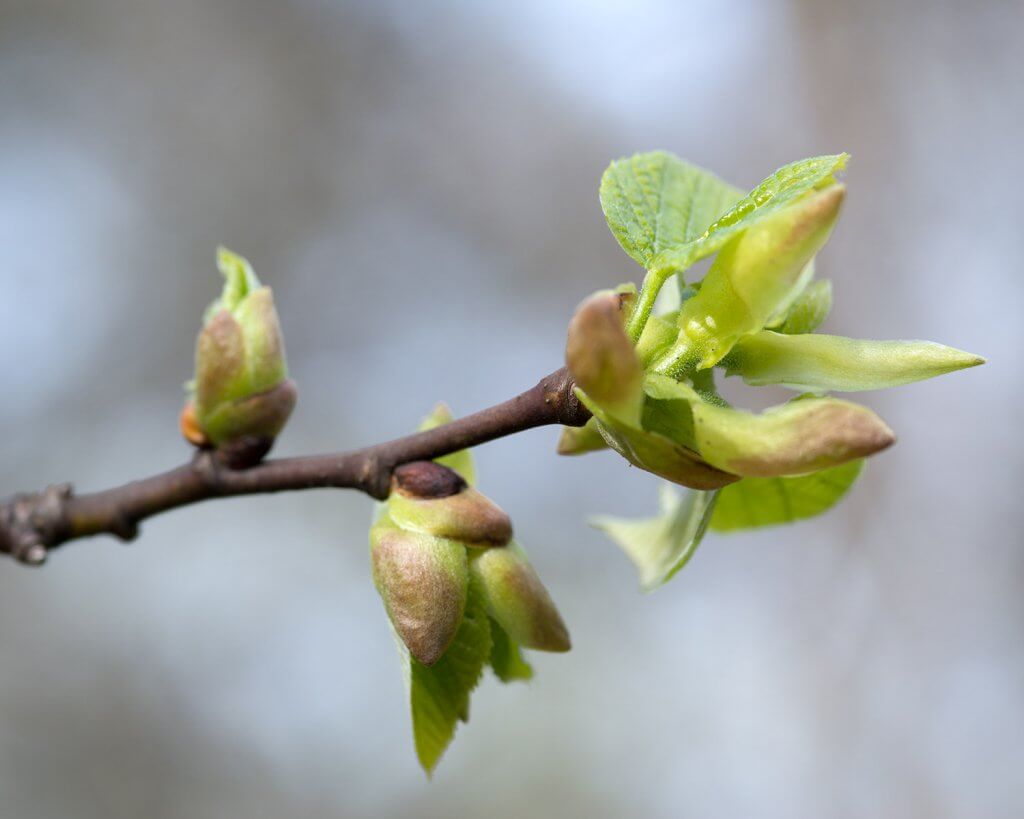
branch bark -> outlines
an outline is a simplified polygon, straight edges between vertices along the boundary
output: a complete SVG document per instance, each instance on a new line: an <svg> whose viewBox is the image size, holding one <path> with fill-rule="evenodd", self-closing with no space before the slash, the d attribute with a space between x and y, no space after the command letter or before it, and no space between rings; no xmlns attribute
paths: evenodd
<svg viewBox="0 0 1024 819"><path fill-rule="evenodd" d="M215 498L315 488L352 488L378 499L387 498L395 469L405 464L424 461L539 426L550 425L583 426L590 416L573 393L573 382L565 367L541 379L534 387L506 401L443 426L351 452L269 460L247 469L232 469L212 450L199 451L190 463L156 475L99 492L75 495L68 484L54 485L41 492L18 495L0 504L0 550L28 565L43 564L49 551L71 540L107 533L127 541L136 538L141 520L183 506Z"/></svg>

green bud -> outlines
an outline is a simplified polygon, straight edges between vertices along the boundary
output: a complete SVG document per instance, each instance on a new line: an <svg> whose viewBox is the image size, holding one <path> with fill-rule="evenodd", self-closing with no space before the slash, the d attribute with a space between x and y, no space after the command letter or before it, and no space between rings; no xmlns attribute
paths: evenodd
<svg viewBox="0 0 1024 819"><path fill-rule="evenodd" d="M246 260L221 247L218 253L218 265L226 280L222 295L207 310L203 328L197 339L194 390L195 422L212 445L222 446L246 437L272 441L283 427L295 404L297 393L293 383L289 381L281 332L270 289L261 285Z"/></svg>
<svg viewBox="0 0 1024 819"><path fill-rule="evenodd" d="M748 383L754 385L781 384L797 389L815 391L857 391L878 389L910 383L985 363L982 357L929 341L883 341L861 340L822 334L787 335L764 330L738 342L725 360L727 375L739 375Z"/></svg>
<svg viewBox="0 0 1024 819"><path fill-rule="evenodd" d="M578 387L610 413L630 423L638 423L643 398L641 387L643 373L640 362L625 329L620 297L612 293L603 292L591 296L581 304L570 322L566 347L566 363Z"/></svg>
<svg viewBox="0 0 1024 819"><path fill-rule="evenodd" d="M405 491L400 485L396 485L388 499L388 508L390 516L397 525L404 529L459 541L468 546L486 547L501 546L509 542L512 535L512 528L509 516L492 501L477 490L464 485L460 491L444 497L418 497L413 493Z"/></svg>
<svg viewBox="0 0 1024 819"><path fill-rule="evenodd" d="M653 367L659 372L675 374L691 366L706 368L718 362L740 337L761 330L779 309L787 304L804 281L805 268L831 235L845 194L845 186L832 184L772 213L745 230L723 247L705 278L697 294L683 303L677 320L681 331L677 342L669 353L664 354Z"/></svg>
<svg viewBox="0 0 1024 819"><path fill-rule="evenodd" d="M483 586L488 602L488 612L502 627L513 641L527 648L555 652L567 652L571 646L567 629L551 598L520 546L514 541L504 547L470 553L469 569Z"/></svg>
<svg viewBox="0 0 1024 819"><path fill-rule="evenodd" d="M600 433L596 419L591 417L583 427L564 427L557 445L557 453L561 455L578 455L605 449L609 446Z"/></svg>
<svg viewBox="0 0 1024 819"><path fill-rule="evenodd" d="M432 665L440 659L454 639L463 617L467 601L468 572L466 548L455 541L401 529L385 514L371 527L370 535L373 578L393 626L413 657L425 665Z"/></svg>

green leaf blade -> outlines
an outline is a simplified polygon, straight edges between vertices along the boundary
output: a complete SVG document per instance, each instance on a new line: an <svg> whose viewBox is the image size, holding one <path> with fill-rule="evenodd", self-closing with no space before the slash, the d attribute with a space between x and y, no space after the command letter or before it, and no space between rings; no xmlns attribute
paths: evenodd
<svg viewBox="0 0 1024 819"><path fill-rule="evenodd" d="M710 523L710 528L718 533L794 522L822 514L843 499L864 470L865 460L861 459L804 476L780 478L748 478L721 490Z"/></svg>
<svg viewBox="0 0 1024 819"><path fill-rule="evenodd" d="M686 242L661 250L650 263L653 268L675 271L684 270L701 259L719 250L732 238L766 216L810 192L833 183L836 174L844 168L849 158L847 153L804 159L782 167L764 180L748 194L737 201L699 236Z"/></svg>
<svg viewBox="0 0 1024 819"><path fill-rule="evenodd" d="M655 151L613 161L602 177L600 192L601 205L610 229L627 254L645 268L650 268L655 257L668 249L694 240L733 204L743 196L743 192L709 172L666 152Z"/></svg>
<svg viewBox="0 0 1024 819"><path fill-rule="evenodd" d="M478 683L492 653L492 636L484 595L474 579L470 579L465 615L452 645L434 665L426 666L410 656L402 643L398 645L403 657L412 719L415 749L421 766L430 775L453 738L458 721L468 721L470 694Z"/></svg>
<svg viewBox="0 0 1024 819"><path fill-rule="evenodd" d="M668 485L663 485L660 497L661 513L652 518L634 520L603 516L592 519L591 524L604 532L619 545L637 568L642 590L649 592L668 581L685 566L697 549L708 527L719 491L688 490L681 495Z"/></svg>
<svg viewBox="0 0 1024 819"><path fill-rule="evenodd" d="M829 280L823 279L810 283L804 291L793 303L783 318L773 329L781 333L792 335L812 333L824 322L831 310L833 298L832 284Z"/></svg>
<svg viewBox="0 0 1024 819"><path fill-rule="evenodd" d="M496 676L504 683L516 681L527 681L533 678L533 668L523 657L519 645L513 641L497 621L492 617L490 621L492 644L489 663Z"/></svg>

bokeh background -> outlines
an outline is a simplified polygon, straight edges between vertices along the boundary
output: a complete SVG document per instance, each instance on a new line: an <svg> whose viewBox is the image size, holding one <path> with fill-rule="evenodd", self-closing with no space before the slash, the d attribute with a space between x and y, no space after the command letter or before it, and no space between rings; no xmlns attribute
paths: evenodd
<svg viewBox="0 0 1024 819"><path fill-rule="evenodd" d="M396 653L368 574L366 499L329 490L215 503L153 519L130 548L107 539L76 543L40 571L0 564L0 818L425 817L1012 817L1024 803L1024 458L1019 431L1023 232L1020 226L1023 10L1020 3L784 0L437 2L3 0L0 16L0 495L68 479L88 491L175 465L188 455L175 427L201 311L219 289L213 250L222 242L248 256L276 294L301 403L277 450L282 455L347 448L403 434L440 398L465 413L509 396L559 364L568 315L586 293L639 274L605 230L595 191L610 158L662 146L747 187L796 157L850 150L846 215L820 262L838 295L829 331L871 337L930 338L989 356L987 367L865 398L902 436L837 511L796 527L709 539L672 585L643 597L627 560L584 521L594 512L641 516L654 510L656 481L608 455L556 460L553 430L534 431L478 450L483 489L505 505L574 633L571 655L534 657L538 677L527 687L483 683L472 713L429 786L414 761Z"/></svg>

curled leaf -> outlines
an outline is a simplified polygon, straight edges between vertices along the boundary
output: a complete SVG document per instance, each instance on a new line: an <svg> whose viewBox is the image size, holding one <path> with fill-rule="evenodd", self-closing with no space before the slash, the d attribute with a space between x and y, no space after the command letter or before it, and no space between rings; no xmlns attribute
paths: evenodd
<svg viewBox="0 0 1024 819"><path fill-rule="evenodd" d="M663 485L660 494L660 513L654 517L636 520L602 516L592 520L592 524L603 531L622 548L638 570L641 587L644 591L651 591L671 579L690 559L700 543L707 529L719 492L691 490L681 494L668 485Z"/></svg>
<svg viewBox="0 0 1024 819"><path fill-rule="evenodd" d="M787 335L770 331L763 331L738 342L725 361L727 375L740 375L747 383L755 385L780 384L796 389L814 391L857 391L878 389L910 383L985 363L982 357L929 341L883 341L861 340L822 334Z"/></svg>
<svg viewBox="0 0 1024 819"><path fill-rule="evenodd" d="M805 267L827 240L836 221L845 191L842 185L835 184L793 202L756 222L722 249L703 281L699 292L682 305L677 320L682 333L670 353L665 354L653 367L657 372L676 373L687 367L707 368L718 362L742 336L761 330L799 285Z"/></svg>
<svg viewBox="0 0 1024 819"><path fill-rule="evenodd" d="M813 332L824 322L831 310L833 297L832 284L828 279L822 279L810 283L806 289L794 302L778 324L770 327L778 332L788 334L800 334Z"/></svg>
<svg viewBox="0 0 1024 819"><path fill-rule="evenodd" d="M835 174L844 168L850 156L843 154L822 156L796 161L780 168L764 180L748 194L737 201L699 236L693 240L662 249L648 265L654 269L685 270L697 261L718 251L735 236L784 207L812 191L826 187L835 182Z"/></svg>
<svg viewBox="0 0 1024 819"><path fill-rule="evenodd" d="M895 442L895 435L878 416L866 407L837 399L812 397L794 401L758 414L717 406L700 401L692 402L695 434L701 456L720 469L742 476L765 477L802 474L833 466L876 453Z"/></svg>

